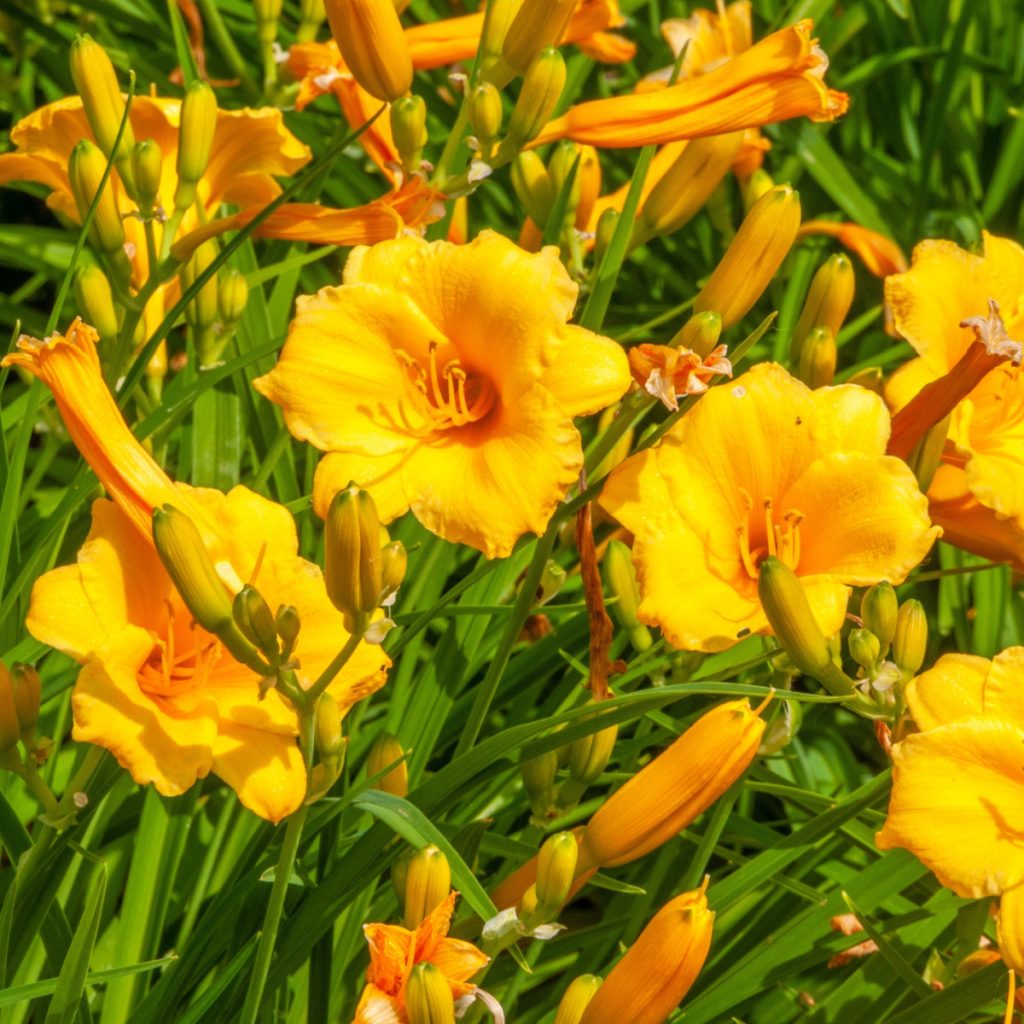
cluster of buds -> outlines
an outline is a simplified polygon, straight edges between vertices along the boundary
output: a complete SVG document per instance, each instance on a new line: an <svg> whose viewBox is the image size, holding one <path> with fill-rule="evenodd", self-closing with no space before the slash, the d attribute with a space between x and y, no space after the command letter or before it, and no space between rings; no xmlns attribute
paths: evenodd
<svg viewBox="0 0 1024 1024"><path fill-rule="evenodd" d="M829 258L815 274L791 341L790 356L796 366L797 376L811 388L832 385L834 377L837 357L836 338L853 302L854 294L854 275L851 261L844 254L836 254Z"/></svg>
<svg viewBox="0 0 1024 1024"><path fill-rule="evenodd" d="M230 267L225 267L216 275L210 277L199 287L185 311L185 317L190 329L200 368L210 368L217 363L239 324L248 299L248 287L244 275ZM181 270L179 276L183 290L190 289L217 258L218 248L216 242L209 240L199 246Z"/></svg>

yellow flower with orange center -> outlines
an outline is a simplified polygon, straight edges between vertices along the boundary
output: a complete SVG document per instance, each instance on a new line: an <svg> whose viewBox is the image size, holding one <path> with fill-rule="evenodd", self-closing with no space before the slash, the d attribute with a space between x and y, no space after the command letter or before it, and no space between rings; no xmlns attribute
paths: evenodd
<svg viewBox="0 0 1024 1024"><path fill-rule="evenodd" d="M707 651L724 650L749 633L769 631L757 592L759 563L772 554L798 574L823 632L829 636L842 626L850 585L869 585L884 579L899 583L927 553L939 531L929 524L926 501L905 462L885 455L890 423L883 401L873 393L851 384L812 391L776 364L759 364L731 383L713 388L664 437L659 445L630 457L613 471L599 500L604 508L635 535L634 554L642 598L638 616L646 623L660 626L671 643L679 648Z"/></svg>
<svg viewBox="0 0 1024 1024"><path fill-rule="evenodd" d="M470 942L447 937L457 895L453 891L413 931L400 926L374 923L364 925L371 961L367 973L367 984L360 999L352 1024L409 1024L404 995L409 975L415 965L427 963L434 965L445 977L455 1000L478 996L481 990L469 980L489 962L489 957Z"/></svg>
<svg viewBox="0 0 1024 1024"><path fill-rule="evenodd" d="M886 303L894 329L912 345L919 356L900 368L887 383L886 396L892 408L903 408L924 386L949 374L977 337L979 328L995 344L1024 343L1024 249L1014 241L985 234L982 254L969 253L947 240L924 241L915 248L910 269L885 280ZM947 529L953 542L984 555L993 555L992 538L996 536L1001 554L1024 566L1024 372L1011 362L1004 362L985 376L951 413L942 467L931 490L934 520Z"/></svg>
<svg viewBox="0 0 1024 1024"><path fill-rule="evenodd" d="M384 522L410 510L430 530L451 541L470 544L492 557L508 554L520 535L541 532L582 467L581 440L572 417L599 410L617 400L631 384L627 358L615 342L569 323L578 291L552 247L531 255L489 230L465 246L407 238L354 249L346 264L343 284L297 300L297 312L277 366L254 384L261 393L282 406L291 433L325 451L314 481L313 506L323 516L333 494L353 480L372 493Z"/></svg>
<svg viewBox="0 0 1024 1024"><path fill-rule="evenodd" d="M239 485L226 494L173 482L131 433L101 377L94 330L76 320L66 333L41 342L24 336L3 365L17 365L40 377L51 390L71 438L113 499L94 502L91 531L75 563L44 574L33 587L26 626L36 639L71 656L82 665L73 692L74 738L108 748L139 784L151 783L165 796L179 795L212 771L234 788L245 807L274 822L293 812L306 796L306 772L297 741L297 714L273 689L261 701L258 675L229 656L217 638L195 624L154 549L151 528L152 510L168 502L195 522L228 595L251 581L274 609L291 604L301 617L297 675L303 686L313 682L347 640L340 615L329 602L319 568L299 556L294 520L283 507ZM383 685L388 660L378 647L363 644L329 689L343 710Z"/></svg>
<svg viewBox="0 0 1024 1024"><path fill-rule="evenodd" d="M893 789L886 822L876 838L879 848L905 847L921 860L944 885L964 897L1000 896L999 930L1000 950L1008 966L1024 973L1024 847L1020 841L1024 824L1024 781L1021 774L1021 751L1024 746L1024 648L1013 646L992 659L960 654L946 655L906 688L910 711L921 732L911 735L893 747Z"/></svg>

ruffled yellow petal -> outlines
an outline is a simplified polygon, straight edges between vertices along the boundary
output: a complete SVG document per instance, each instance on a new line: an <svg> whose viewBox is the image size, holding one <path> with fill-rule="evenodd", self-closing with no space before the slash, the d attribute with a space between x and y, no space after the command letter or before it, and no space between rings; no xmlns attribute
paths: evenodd
<svg viewBox="0 0 1024 1024"><path fill-rule="evenodd" d="M444 938L432 950L429 960L445 975L453 990L453 994L456 998L473 990L476 986L468 983L473 976L489 963L490 958L470 942L456 939Z"/></svg>
<svg viewBox="0 0 1024 1024"><path fill-rule="evenodd" d="M913 679L907 688L906 696L913 717L920 730L925 731L957 722L973 720L984 716L982 700L985 680L991 663L985 658L961 654L942 655L932 668Z"/></svg>
<svg viewBox="0 0 1024 1024"><path fill-rule="evenodd" d="M1006 649L999 653L993 659L984 686L983 703L986 716L1010 722L1024 731L1024 647L1017 646Z"/></svg>
<svg viewBox="0 0 1024 1024"><path fill-rule="evenodd" d="M1019 974L1024 973L1024 885L1019 885L1002 893L1000 900L997 920L999 952L1004 962Z"/></svg>
<svg viewBox="0 0 1024 1024"><path fill-rule="evenodd" d="M211 770L217 725L212 702L193 703L184 710L176 700L154 698L140 690L136 675L153 648L153 636L137 627L129 626L85 664L79 675L71 698L74 717L73 739L96 744L108 749L139 785L151 783L165 796L180 795Z"/></svg>
<svg viewBox="0 0 1024 1024"><path fill-rule="evenodd" d="M1021 842L1020 822L1024 821L1024 788L1021 784L1021 752L1024 747L1024 731L1012 723L988 719L945 725L907 738L893 749L894 783L887 821L876 837L879 848L904 847L916 855L945 886L964 896L981 897L1024 883L1024 846Z"/></svg>
<svg viewBox="0 0 1024 1024"><path fill-rule="evenodd" d="M847 384L817 389L812 392L816 410L814 421L811 426L823 454L829 450L876 456L885 454L891 426L890 417L883 399L874 392L862 387Z"/></svg>
<svg viewBox="0 0 1024 1024"><path fill-rule="evenodd" d="M372 494L382 522L388 523L409 510L409 505L402 479L402 469L408 460L408 451L390 455L363 455L345 452L328 452L319 463L314 477L313 494L313 506L318 515L324 518L335 494L353 481Z"/></svg>
<svg viewBox="0 0 1024 1024"><path fill-rule="evenodd" d="M622 348L618 343L574 325L567 325L556 335L558 342L552 361L544 372L544 386L555 398L563 409L572 416L584 415L601 410L619 399L630 386L630 374L628 360Z"/></svg>

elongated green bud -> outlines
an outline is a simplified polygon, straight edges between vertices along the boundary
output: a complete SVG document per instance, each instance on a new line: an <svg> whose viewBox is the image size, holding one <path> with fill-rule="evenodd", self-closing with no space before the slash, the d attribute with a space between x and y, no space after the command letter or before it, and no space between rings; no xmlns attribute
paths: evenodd
<svg viewBox="0 0 1024 1024"><path fill-rule="evenodd" d="M391 105L390 116L392 135L403 166L407 173L411 173L419 169L424 148L428 140L426 122L427 110L422 97L410 95L398 99Z"/></svg>
<svg viewBox="0 0 1024 1024"><path fill-rule="evenodd" d="M325 580L328 596L335 607L345 615L346 627L351 632L364 629L373 611L379 606L383 587L381 566L380 523L375 504L370 494L353 484L336 494L329 507L325 527Z"/></svg>
<svg viewBox="0 0 1024 1024"><path fill-rule="evenodd" d="M258 648L272 664L280 657L279 642L273 614L261 593L253 586L247 584L236 595L233 602L233 614L235 622L245 637Z"/></svg>
<svg viewBox="0 0 1024 1024"><path fill-rule="evenodd" d="M832 330L828 327L821 326L813 328L805 337L800 350L797 377L812 389L830 386L834 380L837 358L836 342Z"/></svg>
<svg viewBox="0 0 1024 1024"><path fill-rule="evenodd" d="M396 540L384 545L381 550L381 604L387 606L398 590L404 580L406 574L408 561L407 551L402 543Z"/></svg>
<svg viewBox="0 0 1024 1024"><path fill-rule="evenodd" d="M949 431L951 416L947 416L929 428L915 446L905 461L914 473L922 492L927 492L941 463Z"/></svg>
<svg viewBox="0 0 1024 1024"><path fill-rule="evenodd" d="M326 14L324 0L300 0L300 21L296 33L296 42L307 42L315 40L318 30L326 18Z"/></svg>
<svg viewBox="0 0 1024 1024"><path fill-rule="evenodd" d="M242 317L248 300L248 287L244 275L232 268L220 273L217 283L217 304L220 317L226 325L236 324Z"/></svg>
<svg viewBox="0 0 1024 1024"><path fill-rule="evenodd" d="M84 220L97 194L100 195L91 224L89 236L93 245L103 254L123 257L125 237L123 224L109 180L105 184L101 192L100 186L106 167L106 158L96 146L87 140L80 140L72 150L69 161L69 176L71 188L80 218Z"/></svg>
<svg viewBox="0 0 1024 1024"><path fill-rule="evenodd" d="M182 103L177 156L177 171L178 183L174 197L174 204L177 209L188 209L195 200L197 183L202 179L208 165L217 125L217 101L212 89L206 82L194 81L187 89Z"/></svg>
<svg viewBox="0 0 1024 1024"><path fill-rule="evenodd" d="M584 1011L597 992L602 983L602 978L590 974L577 977L566 990L561 1000L555 1017L554 1024L580 1024Z"/></svg>
<svg viewBox="0 0 1024 1024"><path fill-rule="evenodd" d="M11 675L4 663L0 662L0 768L12 768L18 764L16 755L10 752L16 752L16 747L21 735L21 729L14 692L11 680Z"/></svg>
<svg viewBox="0 0 1024 1024"><path fill-rule="evenodd" d="M75 293L77 305L85 321L95 328L102 341L116 340L118 332L118 321L112 292L108 278L101 268L94 264L81 267L77 272L75 278Z"/></svg>
<svg viewBox="0 0 1024 1024"><path fill-rule="evenodd" d="M449 983L443 973L433 963L425 961L414 965L410 971L406 985L405 1001L409 1024L455 1024L455 1013L454 1002Z"/></svg>
<svg viewBox="0 0 1024 1024"><path fill-rule="evenodd" d="M278 32L278 22L283 8L283 0L254 0L254 11L257 30L257 37L261 43L269 45L276 40ZM303 17L305 14L306 4L303 4ZM323 5L321 0L321 11Z"/></svg>
<svg viewBox="0 0 1024 1024"><path fill-rule="evenodd" d="M503 106L500 92L493 84L485 81L474 87L470 95L469 104L470 125L482 149L486 151L499 135L503 118Z"/></svg>
<svg viewBox="0 0 1024 1024"><path fill-rule="evenodd" d="M382 733L373 744L368 755L366 768L368 777L372 778L390 768L387 772L374 782L374 788L404 798L408 793L408 770L405 752L397 738L389 733Z"/></svg>
<svg viewBox="0 0 1024 1024"><path fill-rule="evenodd" d="M541 51L527 72L518 98L511 114L507 134L501 144L499 155L504 158L510 158L536 137L550 119L564 88L566 77L566 67L561 54L553 47Z"/></svg>
<svg viewBox="0 0 1024 1024"><path fill-rule="evenodd" d="M609 207L602 212L598 220L595 233L595 242L593 254L593 262L596 269L601 264L615 233L621 213L616 209Z"/></svg>
<svg viewBox="0 0 1024 1024"><path fill-rule="evenodd" d="M693 315L671 341L670 345L674 347L684 347L703 357L707 356L718 346L722 330L722 317L718 312L711 310Z"/></svg>
<svg viewBox="0 0 1024 1024"><path fill-rule="evenodd" d="M540 156L533 150L518 153L511 166L511 180L518 199L522 203L531 219L541 228L545 226L550 215L555 195L551 179L548 170Z"/></svg>
<svg viewBox="0 0 1024 1024"><path fill-rule="evenodd" d="M485 73L485 77L499 88L506 84L516 73L507 63L497 67L507 33L524 0L489 0L486 10L486 16L478 51L478 61L480 70Z"/></svg>
<svg viewBox="0 0 1024 1024"><path fill-rule="evenodd" d="M281 640L283 648L282 655L285 659L290 655L296 644L301 627L301 622L298 611L294 606L282 605L278 610L275 617L275 625L277 633Z"/></svg>
<svg viewBox="0 0 1024 1024"><path fill-rule="evenodd" d="M578 859L578 845L576 837L570 832L561 832L546 840L538 854L536 889L538 915L545 921L553 920L559 913L569 897Z"/></svg>
<svg viewBox="0 0 1024 1024"><path fill-rule="evenodd" d="M625 629L634 629L642 624L638 617L640 602L640 593L630 548L623 541L611 540L607 546L602 565L605 585L610 596L616 599L611 606L613 615Z"/></svg>
<svg viewBox="0 0 1024 1024"><path fill-rule="evenodd" d="M878 638L883 656L888 649L896 632L899 607L895 589L888 581L884 581L869 588L864 594L861 601L860 614L865 627Z"/></svg>
<svg viewBox="0 0 1024 1024"><path fill-rule="evenodd" d="M419 850L406 862L403 907L403 922L406 928L413 930L427 917L434 908L448 896L451 886L451 873L449 863L445 855L438 847L431 845Z"/></svg>
<svg viewBox="0 0 1024 1024"><path fill-rule="evenodd" d="M853 302L855 283L854 272L850 259L844 254L834 254L820 267L813 278L806 301L794 331L791 348L791 358L797 360L811 331L818 327L824 327L832 332L833 337L837 336Z"/></svg>
<svg viewBox="0 0 1024 1024"><path fill-rule="evenodd" d="M21 740L25 743L26 749L31 749L40 712L41 698L41 681L38 671L32 666L16 661L11 667L10 676L12 690L19 726Z"/></svg>
<svg viewBox="0 0 1024 1024"><path fill-rule="evenodd" d="M856 628L850 631L847 642L850 655L855 662L863 668L870 669L877 663L881 653L881 645L877 636L866 628Z"/></svg>
<svg viewBox="0 0 1024 1024"><path fill-rule="evenodd" d="M554 751L549 751L521 763L521 773L525 790L534 816L542 820L548 816L553 803L554 791L554 783L558 768L558 754Z"/></svg>
<svg viewBox="0 0 1024 1024"><path fill-rule="evenodd" d="M136 144L132 152L132 167L135 180L138 203L143 212L149 212L156 206L161 182L163 159L163 154L158 144L153 139L146 139Z"/></svg>
<svg viewBox="0 0 1024 1024"><path fill-rule="evenodd" d="M895 633L892 643L893 659L905 676L915 676L920 669L925 659L928 640L928 625L926 613L920 601L912 599L903 603L899 609Z"/></svg>
<svg viewBox="0 0 1024 1024"><path fill-rule="evenodd" d="M486 76L500 87L516 75L527 75L537 55L547 48L553 48L559 44L571 18L576 5L575 0L524 0L509 25L502 44L500 59Z"/></svg>
<svg viewBox="0 0 1024 1024"><path fill-rule="evenodd" d="M218 299L218 283L215 275L205 282L185 309L186 320L193 329L200 330L213 326L217 321L219 312ZM216 257L218 250L215 242L210 240L199 246L189 261L180 271L182 291L189 289L200 275L206 270Z"/></svg>

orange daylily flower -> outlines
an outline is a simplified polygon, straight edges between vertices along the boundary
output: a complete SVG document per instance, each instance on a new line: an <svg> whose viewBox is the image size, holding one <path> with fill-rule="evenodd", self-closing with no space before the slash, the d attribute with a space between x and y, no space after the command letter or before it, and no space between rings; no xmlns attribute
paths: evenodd
<svg viewBox="0 0 1024 1024"><path fill-rule="evenodd" d="M405 986L412 968L419 963L432 963L446 978L454 1000L480 997L481 990L469 980L488 963L490 958L470 942L447 937L457 895L453 890L413 931L400 926L374 923L364 925L371 961L367 973L367 982L360 999L352 1024L409 1024L405 1003Z"/></svg>
<svg viewBox="0 0 1024 1024"><path fill-rule="evenodd" d="M254 384L261 393L282 406L291 433L328 453L321 461L314 482L314 507L323 516L334 492L353 479L372 493L384 522L410 509L427 528L451 541L470 544L492 557L506 555L523 533L540 533L582 468L581 441L572 417L596 411L619 399L630 383L626 356L615 342L568 323L578 292L552 246L534 256L489 230L463 246L408 237L353 250L345 267L343 284L298 300L297 312L277 366Z"/></svg>
<svg viewBox="0 0 1024 1024"><path fill-rule="evenodd" d="M713 388L655 446L631 457L614 469L599 500L601 505L636 537L633 551L642 597L638 618L661 629L675 647L711 652L725 649L750 632L769 632L757 591L760 560L772 554L784 561L800 578L823 633L831 636L843 623L850 585L865 586L886 579L898 584L926 554L940 531L929 524L925 500L905 462L884 453L891 423L880 396L852 384L811 390L774 363L759 364L732 383Z"/></svg>
<svg viewBox="0 0 1024 1024"><path fill-rule="evenodd" d="M1024 309L1019 298L1024 292L1024 249L1014 241L985 234L983 254L974 255L945 240L926 241L916 246L910 271L886 279L886 303L895 330L913 345L919 356L895 372L886 386L886 398L894 409L906 408L918 394L942 379L957 383L949 374L969 351L982 350L976 339L982 338L991 351L1019 354L1024 337ZM992 356L992 368L952 410L943 458L945 468L934 497L948 523L957 518L949 539L976 553L1012 552L1013 559L1019 562L1020 537L1024 527L1024 384L1020 367Z"/></svg>
<svg viewBox="0 0 1024 1024"><path fill-rule="evenodd" d="M706 358L689 349L653 344L640 344L628 352L631 372L636 383L658 399L672 412L678 409L678 396L700 394L707 390L709 382L716 375L732 376L732 365L726 357L727 347L719 344Z"/></svg>
<svg viewBox="0 0 1024 1024"><path fill-rule="evenodd" d="M896 243L877 232L854 223L814 220L803 222L798 232L798 239L819 233L835 238L859 257L869 272L881 278L906 271L908 265L905 255Z"/></svg>
<svg viewBox="0 0 1024 1024"><path fill-rule="evenodd" d="M845 112L849 100L845 94L827 88L823 79L829 61L810 35L812 22L805 20L770 35L727 62L700 76L657 91L584 102L548 124L531 145L541 145L564 137L606 149L657 144L710 135L719 135L802 116L829 122Z"/></svg>
<svg viewBox="0 0 1024 1024"><path fill-rule="evenodd" d="M273 689L261 701L257 674L232 659L216 637L195 625L152 545L151 511L167 502L193 519L229 594L252 580L275 610L281 603L295 606L301 618L298 678L306 686L328 665L346 639L341 616L329 602L319 568L299 556L294 521L286 509L239 485L226 494L173 482L129 430L101 376L94 331L77 319L64 335L57 334L41 342L24 336L3 365L16 365L38 376L51 390L70 436L111 496L93 503L91 531L74 564L46 572L34 585L26 625L33 636L82 664L72 695L75 740L106 746L139 784L152 784L165 796L179 795L212 771L234 788L245 807L274 822L294 812L306 796L306 772L298 745L296 712ZM329 689L343 710L384 684L388 660L379 648L362 645Z"/></svg>
<svg viewBox="0 0 1024 1024"><path fill-rule="evenodd" d="M919 730L893 747L893 788L886 823L875 839L880 849L907 848L935 874L941 884L964 897L1000 896L999 943L1003 960L1016 971L1024 973L1024 849L1019 841L1024 817L1024 786L1021 781L1020 751L1024 742L1024 648L1013 646L991 659L961 654L946 655L907 687L907 701Z"/></svg>

